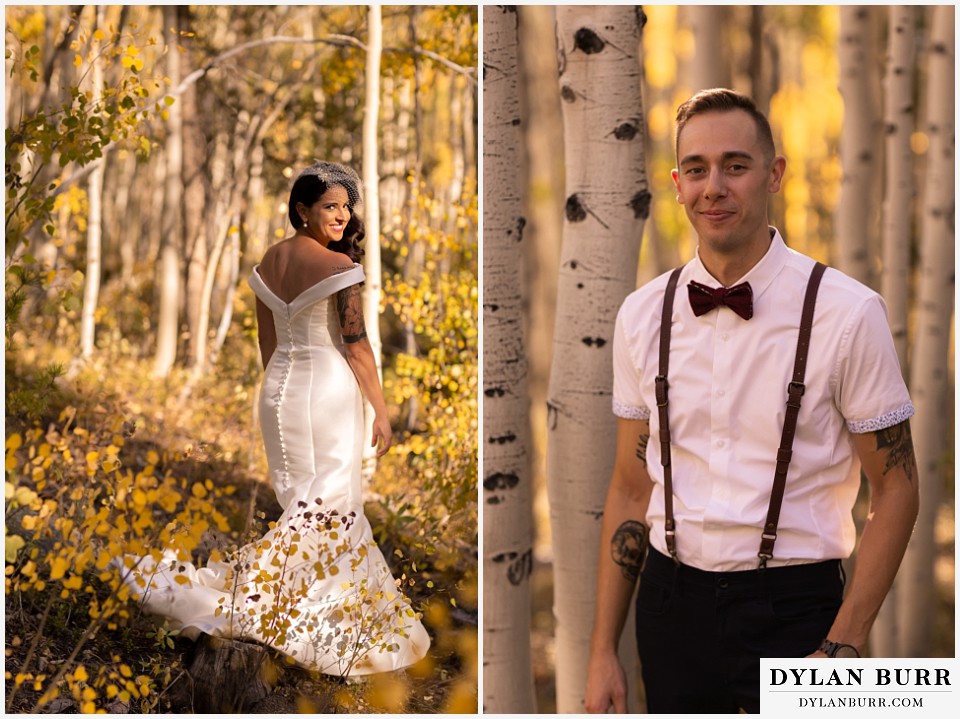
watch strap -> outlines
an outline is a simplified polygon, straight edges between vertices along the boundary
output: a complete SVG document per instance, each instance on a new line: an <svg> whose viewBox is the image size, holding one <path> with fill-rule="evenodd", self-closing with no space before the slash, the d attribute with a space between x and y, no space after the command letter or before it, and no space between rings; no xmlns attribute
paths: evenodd
<svg viewBox="0 0 960 719"><path fill-rule="evenodd" d="M852 649L858 659L861 655L855 646L849 644L838 642L834 642L825 638L820 645L819 650L831 658L835 658L837 654L841 649L846 648Z"/></svg>

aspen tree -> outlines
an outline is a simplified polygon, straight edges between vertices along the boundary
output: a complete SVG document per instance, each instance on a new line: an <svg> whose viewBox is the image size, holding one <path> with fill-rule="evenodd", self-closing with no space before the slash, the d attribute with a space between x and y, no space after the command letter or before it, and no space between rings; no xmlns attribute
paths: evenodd
<svg viewBox="0 0 960 719"><path fill-rule="evenodd" d="M914 50L916 15L913 6L890 6L889 13L888 54L884 80L885 172L882 229L883 257L881 279L881 293L886 301L889 321L902 371L907 372L907 321L909 302L909 286L910 250L912 243L912 218L914 205L913 156L909 140L914 129ZM901 591L900 582L895 581L883 604L872 631L871 648L875 656L899 656L899 629L897 607Z"/></svg>
<svg viewBox="0 0 960 719"><path fill-rule="evenodd" d="M878 137L880 110L874 86L876 68L873 35L875 26L873 8L862 6L844 6L840 8L841 27L839 49L840 71L839 88L844 102L844 116L839 148L842 170L841 193L837 208L836 235L838 254L834 260L839 270L872 287L874 278L872 239L878 235L878 214L875 209L879 204Z"/></svg>
<svg viewBox="0 0 960 719"><path fill-rule="evenodd" d="M530 653L530 579L533 562L527 365L523 334L521 278L523 251L523 224L518 163L521 151L517 18L516 7L487 7L484 15L483 148L484 193L483 312L483 572L483 712L536 712Z"/></svg>
<svg viewBox="0 0 960 719"><path fill-rule="evenodd" d="M557 662L557 712L582 712L595 601L597 560L604 502L615 455L616 419L612 412L612 337L616 314L623 299L635 286L641 238L651 199L646 176L644 149L644 119L641 98L641 32L646 19L640 7L625 6L557 7L561 106L563 114L567 182L552 365L549 387L547 469L553 543ZM637 672L631 619L624 632L624 659L628 676Z"/></svg>
<svg viewBox="0 0 960 719"><path fill-rule="evenodd" d="M935 527L947 463L946 448L949 375L948 360L954 297L955 187L954 113L955 83L954 6L937 6L928 9L927 83L925 89L925 132L929 140L922 204L916 331L910 371L910 390L917 411L911 422L920 483L920 511L913 536L900 571L902 591L899 595L898 612L902 635L901 653L908 657L930 657L933 641L933 608L935 604L933 563L936 556Z"/></svg>

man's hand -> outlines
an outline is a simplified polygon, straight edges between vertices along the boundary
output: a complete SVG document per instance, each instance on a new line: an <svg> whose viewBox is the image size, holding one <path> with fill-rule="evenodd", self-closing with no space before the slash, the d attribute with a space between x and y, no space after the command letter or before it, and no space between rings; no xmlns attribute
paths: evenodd
<svg viewBox="0 0 960 719"><path fill-rule="evenodd" d="M612 653L606 654L592 653L589 665L586 692L584 704L587 713L606 713L612 705L616 713L627 713L627 694L625 673L616 654Z"/></svg>

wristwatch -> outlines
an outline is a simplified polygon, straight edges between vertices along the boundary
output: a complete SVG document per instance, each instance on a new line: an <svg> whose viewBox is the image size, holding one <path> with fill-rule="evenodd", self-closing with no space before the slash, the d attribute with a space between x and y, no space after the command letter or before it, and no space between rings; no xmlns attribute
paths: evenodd
<svg viewBox="0 0 960 719"><path fill-rule="evenodd" d="M859 658L861 655L855 646L849 644L830 641L829 639L824 639L820 645L819 650L831 658Z"/></svg>

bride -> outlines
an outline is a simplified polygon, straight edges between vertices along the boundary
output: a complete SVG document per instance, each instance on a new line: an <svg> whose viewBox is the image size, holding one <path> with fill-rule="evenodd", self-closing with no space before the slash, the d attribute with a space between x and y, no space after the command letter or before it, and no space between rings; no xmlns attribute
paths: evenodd
<svg viewBox="0 0 960 719"><path fill-rule="evenodd" d="M306 668L343 677L400 669L424 658L430 643L429 636L393 579L363 513L360 472L363 449L363 396L375 409L372 443L382 457L393 439L373 353L366 337L360 290L364 277L359 244L364 236L359 178L349 167L322 161L301 171L290 192L289 215L296 234L270 247L248 280L257 298L258 341L265 370L259 405L270 478L283 513L264 538L243 547L230 562L210 562L202 569L178 560L170 550L158 564L145 557L124 578L148 612L166 617L187 637L195 638L201 633L263 642L285 653Z"/></svg>

